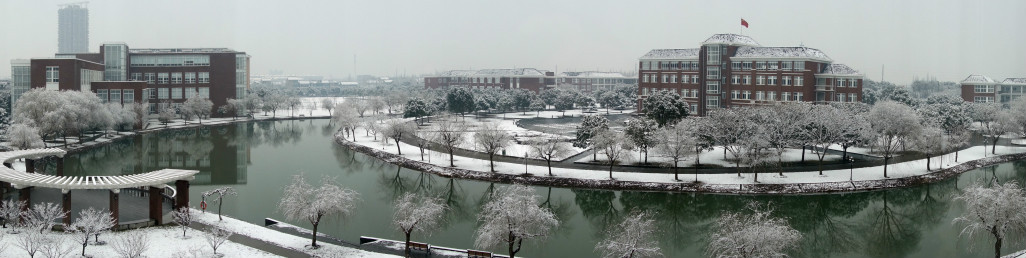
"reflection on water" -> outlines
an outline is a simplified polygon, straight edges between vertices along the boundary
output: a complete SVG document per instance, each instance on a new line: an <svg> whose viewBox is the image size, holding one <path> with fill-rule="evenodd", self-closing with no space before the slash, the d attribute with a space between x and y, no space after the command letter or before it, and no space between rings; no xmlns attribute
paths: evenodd
<svg viewBox="0 0 1026 258"><path fill-rule="evenodd" d="M974 182L1026 181L1026 163L1019 162L985 168L963 174L959 178L913 188L857 193L790 196L751 196L619 191L535 187L540 204L553 210L562 223L547 240L525 243L523 254L532 257L592 257L594 246L613 225L632 210L654 211L659 230L657 238L667 257L700 257L718 218L725 211L741 211L748 202L762 202L774 208L774 214L785 218L805 236L796 257L987 257L992 254L990 238L973 241L958 238L959 229L950 222L964 210L952 197ZM69 175L107 175L135 173L171 167L200 170L192 190L194 195L221 185L233 185L240 194L225 202L224 213L259 225L264 217L283 218L275 209L282 188L292 173L305 173L313 179L325 175L337 177L339 182L359 192L363 200L354 216L346 219L333 219L321 225L325 232L352 241L362 235L399 239L403 236L391 226L392 202L405 192L418 192L442 198L449 205L443 225L429 236L413 234L413 240L457 248L473 248L473 233L477 225L476 214L498 184L439 177L397 167L333 144L331 136L335 129L325 120L244 123L201 129L188 129L147 134L67 156L64 166ZM1026 248L1023 243L1010 243L1002 253Z"/></svg>

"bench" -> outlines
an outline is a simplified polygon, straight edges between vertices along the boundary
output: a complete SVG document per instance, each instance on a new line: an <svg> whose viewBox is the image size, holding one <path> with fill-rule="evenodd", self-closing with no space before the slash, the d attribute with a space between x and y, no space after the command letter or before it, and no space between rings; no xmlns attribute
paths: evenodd
<svg viewBox="0 0 1026 258"><path fill-rule="evenodd" d="M430 245L426 244L427 243L414 242L410 241L412 242L409 242L409 248L412 250L418 250L428 252L430 252Z"/></svg>
<svg viewBox="0 0 1026 258"><path fill-rule="evenodd" d="M492 257L492 253L484 251L470 250L468 248L467 252L468 258L490 258Z"/></svg>

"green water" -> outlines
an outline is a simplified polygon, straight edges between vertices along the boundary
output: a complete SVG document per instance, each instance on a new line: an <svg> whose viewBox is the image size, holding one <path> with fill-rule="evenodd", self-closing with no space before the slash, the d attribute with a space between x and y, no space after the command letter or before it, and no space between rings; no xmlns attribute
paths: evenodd
<svg viewBox="0 0 1026 258"><path fill-rule="evenodd" d="M294 173L305 173L311 181L327 176L335 177L342 184L359 192L363 198L355 215L343 220L331 219L319 228L324 232L355 243L360 235L398 239L403 235L391 226L392 201L406 191L428 192L445 198L451 207L445 224L429 236L414 234L413 240L455 248L473 248L476 215L491 189L500 185L474 181L449 179L400 168L338 146L331 139L332 129L325 120L244 123L208 128L158 132L126 139L101 147L65 156L66 175L117 175L144 172L164 168L200 169L191 189L192 204L197 207L201 192L223 186L233 186L240 195L228 198L223 207L224 214L260 225L265 217L284 219L275 209L284 186ZM766 202L803 234L804 239L795 257L992 257L993 240L989 238L973 241L959 238L959 230L950 221L963 212L962 206L951 197L973 182L995 178L1001 182L1012 180L1022 183L1026 180L1026 163L1017 162L971 171L957 178L930 185L894 190L858 193L787 196L753 196L617 191L536 187L539 201L554 210L562 224L546 241L526 243L519 255L534 257L595 257L594 247L608 227L633 208L656 212L660 230L656 238L667 257L701 257L716 219L723 211L740 211L749 202ZM1022 241L1006 242L1003 254L1026 248ZM505 253L505 248L495 248L496 252ZM296 220L295 225L309 226Z"/></svg>

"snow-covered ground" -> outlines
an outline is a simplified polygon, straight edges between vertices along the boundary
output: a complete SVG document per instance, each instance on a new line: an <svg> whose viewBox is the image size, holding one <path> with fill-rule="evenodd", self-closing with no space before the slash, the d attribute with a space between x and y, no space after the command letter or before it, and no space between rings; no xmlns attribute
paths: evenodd
<svg viewBox="0 0 1026 258"><path fill-rule="evenodd" d="M112 247L114 239L130 232L142 232L148 239L148 249L142 254L146 257L173 257L177 254L188 254L180 257L192 257L193 252L199 253L199 257L214 257L212 249L207 243L201 231L190 229L186 232L187 238L183 239L181 230L176 227L167 226L165 227L153 227L113 233L107 232L100 235L100 240L108 243L104 245L89 245L86 249L86 254L95 257L120 257ZM218 248L218 253L223 254L227 257L281 257L251 247L228 241ZM25 234L10 234L5 232L0 242L0 246L7 247L0 253L0 257L30 257L27 252L17 245L18 240ZM64 244L71 247L71 257L80 257L81 251L81 244L77 243L79 235L59 232L46 232L50 239L60 238L64 239ZM37 253L35 257L43 257L43 254Z"/></svg>
<svg viewBox="0 0 1026 258"><path fill-rule="evenodd" d="M858 168L851 171L847 169L825 171L821 177L818 172L789 172L780 177L773 173L764 173L758 178L761 184L821 183L834 182L847 182L851 172L851 180L857 181L891 179L916 176L930 173L926 168L927 161L922 159L888 165L888 178L883 178L883 166ZM995 156L990 153L990 147L976 146L959 152L959 162L954 162L954 152L931 159L931 168L935 171L939 168L947 168L973 160ZM673 174L622 172L613 172L613 177L619 181L675 183ZM599 180L608 180L609 176L608 171L561 168L552 168L555 177ZM699 180L707 184L753 184L752 174L746 173L739 177L735 174L698 174ZM496 170L500 173L518 175L527 172L536 175L547 175L547 167L503 162L496 162ZM485 160L456 156L454 160L455 167L487 173L489 169L489 161ZM396 153L396 146L390 142L374 141L370 138L359 132L355 143L394 154ZM449 166L448 154L426 150L425 162L435 165L445 167ZM419 148L405 143L399 143L404 157L412 160L421 161ZM997 155L1021 153L1026 152L1026 147L997 146ZM688 174L682 169L681 179L686 180L693 180L695 174Z"/></svg>
<svg viewBox="0 0 1026 258"><path fill-rule="evenodd" d="M497 124L499 128L515 138L515 141L504 149L506 156L519 157L523 157L530 151L530 147L527 143L533 140L544 139L563 139L570 140L569 137L530 130L517 126L516 123L519 119L539 117L559 117L560 112L556 111L542 111L539 116L537 112L528 112L526 116L520 112L505 113L506 119L503 119L503 114L498 114L487 117L480 117L469 115L459 118L460 121L465 121L468 125L468 132L463 135L465 144L462 148L470 150L477 149L473 144L474 133L483 125L487 123L493 123ZM433 123L422 126L421 130L436 131L437 127ZM582 116L580 110L567 111L567 116L573 115ZM573 154L580 153L586 149L573 147Z"/></svg>
<svg viewBox="0 0 1026 258"><path fill-rule="evenodd" d="M705 151L700 154L698 162L704 165L716 165L724 167L735 167L733 155L728 151L725 159L723 147L716 146L712 151ZM781 161L786 162L797 162L801 161L802 149L785 149L781 155ZM636 150L618 160L619 164L639 164L643 162L644 156ZM648 158L648 162L652 164L671 164L672 159L660 155L651 148ZM818 161L817 153L811 149L806 149L806 162ZM692 154L687 160L678 164L681 167L693 166L696 160ZM842 158L840 155L828 154L824 158L824 162L838 160ZM578 158L575 162L593 162L593 156L590 155ZM606 159L601 152L596 155L599 162L605 162ZM771 160L776 161L775 157ZM742 168L746 165L741 164Z"/></svg>

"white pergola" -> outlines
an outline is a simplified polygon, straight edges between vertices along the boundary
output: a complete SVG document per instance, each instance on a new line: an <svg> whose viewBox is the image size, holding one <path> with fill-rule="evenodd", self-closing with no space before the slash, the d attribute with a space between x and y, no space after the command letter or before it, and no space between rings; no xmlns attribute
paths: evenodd
<svg viewBox="0 0 1026 258"><path fill-rule="evenodd" d="M31 187L37 187L61 189L64 196L65 211L70 210L70 190L78 190L99 189L111 191L111 210L117 221L117 202L120 189L129 188L150 187L150 208L151 218L156 219L159 225L162 221L162 216L159 211L162 205L161 189L168 188L167 184L174 182L176 186L173 198L178 200L174 206L183 206L179 202L184 203L187 207L188 199L188 181L192 181L199 170L164 169L140 174L111 176L58 176L33 173L34 171L20 171L4 166L0 166L0 181L10 183L13 188L20 189ZM44 149L34 149L0 152L0 160L7 165L18 159L25 159L32 160L52 156L62 157L68 152L58 148L48 148ZM27 201L28 192L23 190L21 198Z"/></svg>

